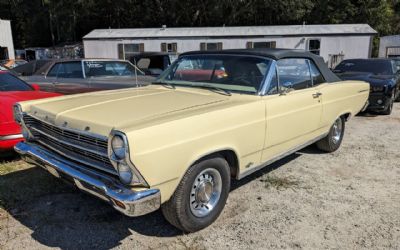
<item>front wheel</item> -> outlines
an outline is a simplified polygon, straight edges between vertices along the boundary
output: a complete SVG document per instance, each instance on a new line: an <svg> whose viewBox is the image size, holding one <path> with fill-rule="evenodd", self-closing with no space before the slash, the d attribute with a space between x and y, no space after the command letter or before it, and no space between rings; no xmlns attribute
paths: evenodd
<svg viewBox="0 0 400 250"><path fill-rule="evenodd" d="M337 150L340 146L344 135L345 127L345 121L344 117L340 117L336 119L329 132L328 135L316 143L317 147L321 150L327 152L333 152Z"/></svg>
<svg viewBox="0 0 400 250"><path fill-rule="evenodd" d="M218 218L224 207L230 191L230 169L228 164L224 158L217 156L216 157L208 158L192 166L185 174L170 200L162 205L162 211L164 216L171 224L185 232L194 232L202 229L210 225Z"/></svg>
<svg viewBox="0 0 400 250"><path fill-rule="evenodd" d="M390 115L392 113L394 102L395 94L393 93L389 101L389 103L385 110L381 112L381 114L386 115Z"/></svg>

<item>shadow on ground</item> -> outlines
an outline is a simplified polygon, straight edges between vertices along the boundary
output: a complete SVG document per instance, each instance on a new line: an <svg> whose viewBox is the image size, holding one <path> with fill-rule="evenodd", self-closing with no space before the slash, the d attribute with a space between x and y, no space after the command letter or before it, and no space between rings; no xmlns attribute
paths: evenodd
<svg viewBox="0 0 400 250"><path fill-rule="evenodd" d="M0 176L0 199L12 217L33 231L31 237L47 247L58 247L64 249L88 248L107 249L118 246L122 240L131 235L133 231L141 235L161 237L174 237L183 233L170 225L163 217L160 211L136 218L129 218L116 211L107 204L81 192L67 184L57 179L38 167L34 167ZM237 189L255 179L274 170L299 157L301 154L295 153L239 181L233 181L232 190Z"/></svg>

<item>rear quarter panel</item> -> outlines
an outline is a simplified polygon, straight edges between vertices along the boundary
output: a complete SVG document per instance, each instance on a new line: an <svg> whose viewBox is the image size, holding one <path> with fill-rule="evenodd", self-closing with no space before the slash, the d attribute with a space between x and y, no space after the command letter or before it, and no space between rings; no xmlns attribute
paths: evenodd
<svg viewBox="0 0 400 250"><path fill-rule="evenodd" d="M323 114L321 120L321 127L330 127L336 119L340 116L344 114L350 114L352 117L359 113L366 103L367 99L368 99L370 87L368 83L360 81L339 81L341 82L328 83L322 84L318 89L322 94L321 98L323 105Z"/></svg>

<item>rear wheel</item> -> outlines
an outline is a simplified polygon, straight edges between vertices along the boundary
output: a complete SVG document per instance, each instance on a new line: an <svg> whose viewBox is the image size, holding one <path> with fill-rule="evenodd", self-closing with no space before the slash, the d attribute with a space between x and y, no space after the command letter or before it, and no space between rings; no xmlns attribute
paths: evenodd
<svg viewBox="0 0 400 250"><path fill-rule="evenodd" d="M321 150L327 152L333 152L337 150L340 146L344 135L345 127L345 121L344 117L340 117L336 119L329 132L328 135L316 143L317 147Z"/></svg>
<svg viewBox="0 0 400 250"><path fill-rule="evenodd" d="M230 189L230 171L229 166L225 159L219 156L206 159L192 166L185 174L170 200L163 204L162 209L163 215L171 224L185 232L194 232L202 229L208 226L214 222L222 211L225 205Z"/></svg>

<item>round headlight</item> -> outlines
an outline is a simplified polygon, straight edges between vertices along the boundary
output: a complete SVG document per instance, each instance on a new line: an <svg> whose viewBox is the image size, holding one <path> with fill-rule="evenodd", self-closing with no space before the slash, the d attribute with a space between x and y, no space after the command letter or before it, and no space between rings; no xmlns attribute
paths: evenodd
<svg viewBox="0 0 400 250"><path fill-rule="evenodd" d="M119 159L124 159L126 155L126 147L124 139L119 135L116 135L112 138L111 143L112 150L115 156Z"/></svg>
<svg viewBox="0 0 400 250"><path fill-rule="evenodd" d="M133 176L132 172L129 166L128 166L124 164L118 164L118 171L119 177L122 183L127 184L131 184Z"/></svg>

